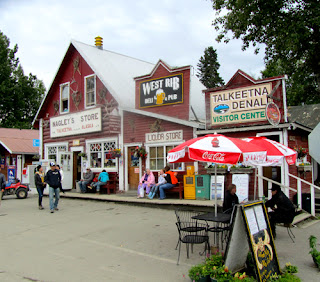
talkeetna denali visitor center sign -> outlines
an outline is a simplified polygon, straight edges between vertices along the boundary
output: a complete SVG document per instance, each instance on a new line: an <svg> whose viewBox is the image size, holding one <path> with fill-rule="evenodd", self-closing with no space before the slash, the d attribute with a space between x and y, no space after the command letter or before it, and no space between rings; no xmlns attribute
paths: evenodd
<svg viewBox="0 0 320 282"><path fill-rule="evenodd" d="M140 82L139 88L140 102L140 108L160 106L179 103L183 103L183 73L178 74Z"/></svg>
<svg viewBox="0 0 320 282"><path fill-rule="evenodd" d="M212 125L218 125L234 123L250 122L263 121L267 119L265 110L267 105L267 95L271 93L272 87L272 83L264 83L266 84L254 85L233 89L229 89L210 93L210 99L211 121Z"/></svg>

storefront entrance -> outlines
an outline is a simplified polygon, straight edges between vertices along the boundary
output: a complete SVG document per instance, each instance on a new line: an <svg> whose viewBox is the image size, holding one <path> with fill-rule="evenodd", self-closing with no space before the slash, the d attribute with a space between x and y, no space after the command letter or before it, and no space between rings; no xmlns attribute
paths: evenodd
<svg viewBox="0 0 320 282"><path fill-rule="evenodd" d="M63 171L64 177L62 183L62 187L65 189L72 189L73 187L73 152L59 152L58 157L58 163L60 163L61 168Z"/></svg>
<svg viewBox="0 0 320 282"><path fill-rule="evenodd" d="M135 148L137 147L128 147L127 153L128 152L127 158L128 164L128 178L129 190L136 190L138 186L139 182L140 163L140 159L138 155L135 152Z"/></svg>

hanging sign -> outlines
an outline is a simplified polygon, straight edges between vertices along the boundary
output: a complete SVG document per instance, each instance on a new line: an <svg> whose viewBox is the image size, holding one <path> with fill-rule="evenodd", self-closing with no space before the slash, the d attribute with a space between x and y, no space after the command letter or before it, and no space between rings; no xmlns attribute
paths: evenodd
<svg viewBox="0 0 320 282"><path fill-rule="evenodd" d="M183 103L183 74L177 74L169 76L140 82L139 88L140 102L140 108L153 107L181 103Z"/></svg>
<svg viewBox="0 0 320 282"><path fill-rule="evenodd" d="M280 111L278 107L275 103L271 102L267 104L266 109L266 115L269 122L274 126L278 126L280 122L281 116L281 115Z"/></svg>

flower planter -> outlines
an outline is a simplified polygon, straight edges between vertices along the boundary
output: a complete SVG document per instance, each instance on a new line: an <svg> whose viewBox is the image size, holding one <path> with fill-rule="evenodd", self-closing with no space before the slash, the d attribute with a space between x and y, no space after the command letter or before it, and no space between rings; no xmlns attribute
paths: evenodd
<svg viewBox="0 0 320 282"><path fill-rule="evenodd" d="M227 172L227 168L217 168L217 174L226 174ZM209 169L208 167L207 172L207 174L215 174L215 168L211 168Z"/></svg>
<svg viewBox="0 0 320 282"><path fill-rule="evenodd" d="M232 169L231 167L230 173L233 174L248 174L253 173L253 169L251 168L240 168Z"/></svg>
<svg viewBox="0 0 320 282"><path fill-rule="evenodd" d="M297 166L298 172L304 172L311 171L312 170L312 166L310 165L300 165L302 166Z"/></svg>

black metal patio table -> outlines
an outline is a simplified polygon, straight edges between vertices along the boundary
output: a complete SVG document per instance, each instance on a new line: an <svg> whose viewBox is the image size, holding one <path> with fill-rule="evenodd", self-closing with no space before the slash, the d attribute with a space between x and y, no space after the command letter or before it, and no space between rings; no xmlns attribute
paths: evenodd
<svg viewBox="0 0 320 282"><path fill-rule="evenodd" d="M215 214L214 212L209 212L211 213L202 214L195 216L191 217L194 219L208 221L215 222L214 226L208 228L208 231L213 232L217 235L214 238L215 244L217 241L217 246L219 249L219 234L224 232L225 230L225 228L220 226L220 224L221 224L225 225L230 223L231 214L225 213L219 213ZM222 238L221 236L221 242L222 240L223 236Z"/></svg>

